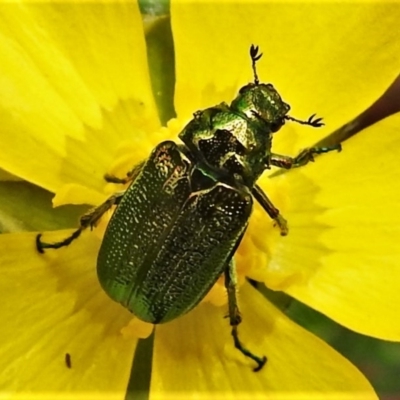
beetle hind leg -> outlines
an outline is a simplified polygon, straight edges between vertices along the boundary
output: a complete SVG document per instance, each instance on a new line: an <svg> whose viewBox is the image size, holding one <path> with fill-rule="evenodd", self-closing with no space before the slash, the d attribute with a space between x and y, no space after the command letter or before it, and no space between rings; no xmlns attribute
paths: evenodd
<svg viewBox="0 0 400 400"><path fill-rule="evenodd" d="M36 248L39 253L43 254L45 249L58 249L65 246L68 246L71 242L79 237L83 229L83 228L80 227L69 236L63 240L59 242L51 243L46 243L41 240L42 235L40 232L36 237Z"/></svg>
<svg viewBox="0 0 400 400"><path fill-rule="evenodd" d="M83 230L89 227L93 228L104 214L114 205L118 204L122 198L125 192L124 191L116 193L110 197L103 203L99 206L93 208L83 215L80 219L80 225L78 229L73 232L70 236L59 242L51 243L42 242L41 238L42 234L41 233L36 236L36 248L39 253L43 254L45 249L58 249L69 245L73 241L79 237Z"/></svg>
<svg viewBox="0 0 400 400"><path fill-rule="evenodd" d="M267 362L267 358L266 356L260 357L257 356L244 347L240 340L239 341L238 334L237 325L233 325L231 334L232 334L234 341L235 348L239 350L243 355L252 359L257 363L257 367L253 368L253 371L256 372L260 371L266 363Z"/></svg>
<svg viewBox="0 0 400 400"><path fill-rule="evenodd" d="M237 304L236 291L236 277L235 268L233 260L230 260L225 269L225 286L227 290L228 296L228 300L229 314L230 324L232 328L231 332L234 342L235 348L239 350L243 355L255 361L258 365L252 370L255 372L260 371L263 367L267 361L266 356L261 357L257 356L251 352L245 347L243 345L239 338L238 326L241 322L241 318L239 309Z"/></svg>

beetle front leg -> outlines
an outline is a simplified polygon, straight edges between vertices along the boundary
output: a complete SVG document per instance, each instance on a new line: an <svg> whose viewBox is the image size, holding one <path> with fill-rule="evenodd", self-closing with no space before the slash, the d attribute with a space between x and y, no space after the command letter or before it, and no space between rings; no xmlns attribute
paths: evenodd
<svg viewBox="0 0 400 400"><path fill-rule="evenodd" d="M116 193L109 198L103 203L99 206L91 209L80 218L80 227L69 236L63 240L59 242L51 243L46 243L41 241L42 234L38 234L36 238L36 247L39 253L44 253L44 249L58 249L62 247L68 246L71 242L79 237L83 230L89 227L93 228L104 214L114 205L118 204L124 195L125 191Z"/></svg>
<svg viewBox="0 0 400 400"><path fill-rule="evenodd" d="M342 148L340 144L324 147L315 147L307 148L301 151L296 157L292 157L283 155L275 154L271 154L270 164L278 167L288 169L300 167L305 165L310 162L314 162L314 156L317 155L335 150L340 152Z"/></svg>
<svg viewBox="0 0 400 400"><path fill-rule="evenodd" d="M241 322L241 318L239 309L237 304L236 291L236 272L233 259L231 259L225 268L224 272L225 276L225 286L227 290L228 298L228 303L230 324L232 328L231 333L233 337L235 348L239 350L243 355L250 358L255 361L258 365L252 370L255 372L260 371L265 364L268 359L264 356L261 358L255 355L244 347L239 338L238 330L238 326Z"/></svg>
<svg viewBox="0 0 400 400"><path fill-rule="evenodd" d="M271 201L259 186L255 185L252 191L253 196L268 214L276 223L280 229L282 237L288 235L288 229L287 222L284 217L280 214L279 210L275 207Z"/></svg>

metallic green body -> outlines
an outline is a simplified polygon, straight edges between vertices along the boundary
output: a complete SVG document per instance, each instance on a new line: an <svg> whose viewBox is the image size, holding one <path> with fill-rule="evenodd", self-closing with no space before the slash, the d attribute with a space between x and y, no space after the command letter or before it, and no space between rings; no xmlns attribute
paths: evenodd
<svg viewBox="0 0 400 400"><path fill-rule="evenodd" d="M285 115L289 108L281 99L271 85L260 85L250 84L243 88L230 107L224 103L194 114L193 120L185 127L180 136L186 146L179 146L172 142L163 142L156 147L135 178L121 200L107 228L98 257L97 268L99 281L109 296L126 307L140 319L153 323L167 322L191 310L207 293L228 265L247 225L252 209L251 188L268 164L271 154L272 132L283 124ZM273 118L271 125L266 118Z"/></svg>
<svg viewBox="0 0 400 400"><path fill-rule="evenodd" d="M255 84L251 83L241 89L238 95L229 107L226 103L204 110L196 112L193 119L180 134L180 138L197 159L205 161L208 167L216 170L218 175L226 175L252 189L256 181L265 169L269 167L271 154L272 136L285 122L285 116L291 107L282 101L279 95L271 84Z"/></svg>
<svg viewBox="0 0 400 400"><path fill-rule="evenodd" d="M341 150L340 144L328 147L313 147L302 150L295 158L271 152L273 134L279 130L287 120L317 128L323 125L322 119L314 114L305 121L287 115L290 108L282 99L271 84L260 83L256 71L256 63L261 57L256 46L251 45L250 52L255 82L242 87L230 106L225 103L197 112L179 136L184 144L178 145L171 141L162 142L152 152L148 158L136 166L123 178L105 175L106 181L116 183L131 183L126 191L113 194L102 204L90 210L80 218L80 227L64 240L54 243L42 242L40 233L36 238L36 246L39 253L44 253L45 249L57 249L68 245L79 237L82 231L95 225L112 206L118 205L107 227L98 256L97 269L100 284L109 296L127 308L140 319L153 323L163 323L183 315L197 305L223 273L228 299L229 319L234 346L245 356L257 363L253 371L259 371L265 364L268 358L255 355L244 346L239 339L238 328L241 318L236 298L236 282L233 256L245 232L255 199L268 214L283 236L288 234L287 222L256 182L264 170L273 166L287 169L300 167L314 160L314 156L334 150Z"/></svg>

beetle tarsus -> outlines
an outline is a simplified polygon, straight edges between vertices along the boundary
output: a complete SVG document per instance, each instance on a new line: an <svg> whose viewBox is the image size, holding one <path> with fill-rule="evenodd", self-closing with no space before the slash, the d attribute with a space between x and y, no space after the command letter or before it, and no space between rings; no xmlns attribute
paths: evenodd
<svg viewBox="0 0 400 400"><path fill-rule="evenodd" d="M252 370L255 372L259 371L265 364L267 360L266 356L259 357L254 354L244 347L239 339L238 330L238 326L242 320L239 309L237 304L236 293L236 279L235 275L236 273L234 263L232 258L227 265L224 272L225 274L225 286L227 290L228 298L228 304L229 312L230 324L232 328L231 332L234 342L235 348L239 350L243 355L255 361L258 365Z"/></svg>
<svg viewBox="0 0 400 400"><path fill-rule="evenodd" d="M43 245L40 239L42 235L41 233L36 236L36 240L35 240L37 251L42 254L44 253Z"/></svg>
<svg viewBox="0 0 400 400"><path fill-rule="evenodd" d="M79 237L82 231L81 227L75 231L69 236L65 239L59 242L51 243L42 242L41 239L42 235L41 233L36 236L36 247L38 252L42 254L43 254L45 249L58 249L62 247L68 246L71 242Z"/></svg>
<svg viewBox="0 0 400 400"><path fill-rule="evenodd" d="M294 158L293 163L293 167L297 167L306 165L309 162L314 162L315 160L314 156L336 150L340 152L341 150L341 146L342 145L338 144L336 145L324 147L313 147L305 149L304 150L300 152L298 156Z"/></svg>
<svg viewBox="0 0 400 400"><path fill-rule="evenodd" d="M274 219L280 230L281 237L282 236L287 236L288 234L289 229L288 228L288 224L285 218L280 214L279 213L275 219Z"/></svg>
<svg viewBox="0 0 400 400"><path fill-rule="evenodd" d="M263 356L258 362L256 359L256 361L258 364L258 366L254 368L253 367L253 372L257 372L261 370L263 368L267 361L267 357L265 356Z"/></svg>
<svg viewBox="0 0 400 400"><path fill-rule="evenodd" d="M79 237L83 230L87 229L89 227L92 229L98 222L103 215L114 205L118 205L123 196L125 192L123 191L114 194L110 197L103 203L99 206L92 208L88 212L81 216L80 221L80 225L78 229L73 232L70 236L59 242L51 243L46 243L41 241L42 234L38 234L36 238L36 248L39 253L43 254L45 249L58 249L69 245L73 241Z"/></svg>
<svg viewBox="0 0 400 400"><path fill-rule="evenodd" d="M321 147L313 147L307 148L303 150L295 157L286 156L272 153L271 158L271 165L273 165L280 168L289 169L301 167L311 162L315 161L314 155L315 156L335 150L339 152L341 151L341 144L334 144L336 145Z"/></svg>
<svg viewBox="0 0 400 400"><path fill-rule="evenodd" d="M267 362L267 358L266 356L260 357L257 356L244 347L238 337L237 324L232 327L231 335L232 334L234 341L235 348L239 350L242 354L249 358L253 360L257 363L257 367L253 368L253 371L256 372L260 371L266 363Z"/></svg>

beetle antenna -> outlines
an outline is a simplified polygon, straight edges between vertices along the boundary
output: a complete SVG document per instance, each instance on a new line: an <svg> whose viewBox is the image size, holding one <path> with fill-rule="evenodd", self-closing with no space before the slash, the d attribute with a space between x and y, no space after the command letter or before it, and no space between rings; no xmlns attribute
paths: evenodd
<svg viewBox="0 0 400 400"><path fill-rule="evenodd" d="M263 54L258 54L259 47L252 44L250 48L250 54L252 62L252 66L254 78L254 84L258 86L259 82L258 76L256 70L256 62L261 58Z"/></svg>
<svg viewBox="0 0 400 400"><path fill-rule="evenodd" d="M318 118L314 119L314 118L316 115L317 114L312 114L307 121L300 120L293 117L287 115L284 117L286 120L290 120L296 122L300 124L307 125L314 127L320 127L324 125L325 125L322 121L323 118Z"/></svg>

